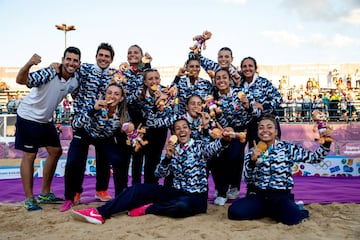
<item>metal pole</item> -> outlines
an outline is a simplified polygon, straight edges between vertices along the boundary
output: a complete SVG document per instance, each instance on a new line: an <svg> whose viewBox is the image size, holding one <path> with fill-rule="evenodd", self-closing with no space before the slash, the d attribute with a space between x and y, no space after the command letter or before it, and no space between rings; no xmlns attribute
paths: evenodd
<svg viewBox="0 0 360 240"><path fill-rule="evenodd" d="M65 36L65 50L67 46L67 30L66 29L64 30Z"/></svg>
<svg viewBox="0 0 360 240"><path fill-rule="evenodd" d="M64 31L64 36L65 38L64 40L65 50L67 46L67 33L68 31L72 31L76 30L74 25L70 25L62 24L60 25L55 25L55 27L59 30Z"/></svg>

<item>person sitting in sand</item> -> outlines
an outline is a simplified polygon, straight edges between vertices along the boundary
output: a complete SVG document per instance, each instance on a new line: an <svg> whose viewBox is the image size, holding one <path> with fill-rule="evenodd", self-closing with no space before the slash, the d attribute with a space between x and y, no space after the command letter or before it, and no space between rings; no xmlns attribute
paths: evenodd
<svg viewBox="0 0 360 240"><path fill-rule="evenodd" d="M300 223L309 216L308 211L299 207L294 200L294 195L291 193L294 183L292 176L292 167L297 162L304 162L312 164L321 162L329 152L331 143L328 141L321 145L313 152L302 147L288 142L277 140L278 131L275 116L271 114L264 114L261 118L258 124L258 135L261 141L257 145L254 141L254 146L245 157L245 181L247 184L247 193L245 197L237 200L228 208L228 218L234 220L249 220L269 217L277 221L287 225L294 225ZM332 130L326 130L323 134L327 137L332 137Z"/></svg>
<svg viewBox="0 0 360 240"><path fill-rule="evenodd" d="M208 201L208 188L207 159L216 154L227 146L232 137L224 136L214 141L210 142L199 140L195 140L190 137L191 131L188 120L183 119L174 120L173 129L175 136L175 141L169 141L166 148L166 155L157 166L155 173L158 177L165 177L172 172L174 177L172 186L163 186L156 184L136 184L126 189L113 200L97 208L89 208L81 210L72 210L72 214L75 219L83 220L95 224L102 224L114 214L127 211L129 216L141 216L147 214L151 214L176 218L182 218L192 216L197 214L206 213ZM226 128L223 131L231 130Z"/></svg>

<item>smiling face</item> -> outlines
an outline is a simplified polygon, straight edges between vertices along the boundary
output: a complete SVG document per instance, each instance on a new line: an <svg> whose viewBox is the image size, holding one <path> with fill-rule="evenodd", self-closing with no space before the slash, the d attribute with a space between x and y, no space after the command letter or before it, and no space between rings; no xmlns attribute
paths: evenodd
<svg viewBox="0 0 360 240"><path fill-rule="evenodd" d="M228 50L220 50L218 53L218 63L220 66L221 67L228 68L232 62L233 60L232 53Z"/></svg>
<svg viewBox="0 0 360 240"><path fill-rule="evenodd" d="M257 69L256 63L251 59L249 58L247 58L243 60L241 64L241 71L243 74L247 82L251 82L252 81Z"/></svg>
<svg viewBox="0 0 360 240"><path fill-rule="evenodd" d="M187 63L186 70L187 68L187 72L189 72L189 77L190 75L193 80L198 79L201 68L200 63L198 60L191 60Z"/></svg>
<svg viewBox="0 0 360 240"><path fill-rule="evenodd" d="M275 122L269 119L263 119L265 120L261 120L258 125L258 135L261 141L265 142L269 146L274 143L278 133L275 123Z"/></svg>
<svg viewBox="0 0 360 240"><path fill-rule="evenodd" d="M113 60L110 51L105 49L99 49L99 50L96 56L96 60L97 64L101 69L105 69L109 67Z"/></svg>
<svg viewBox="0 0 360 240"><path fill-rule="evenodd" d="M230 90L230 76L228 72L229 71L224 70L220 70L216 72L214 79L215 85L218 89L221 94L225 94L229 92Z"/></svg>
<svg viewBox="0 0 360 240"><path fill-rule="evenodd" d="M80 61L80 56L77 54L69 52L68 52L64 55L66 56L62 58L62 74L66 76L65 77L71 76L79 67L81 62Z"/></svg>
<svg viewBox="0 0 360 240"><path fill-rule="evenodd" d="M141 60L143 56L142 50L137 46L131 46L128 50L127 57L128 63L132 66L138 66L141 61Z"/></svg>
<svg viewBox="0 0 360 240"><path fill-rule="evenodd" d="M174 134L177 136L179 144L182 146L190 140L191 128L190 130L189 124L186 120L183 119L175 121L174 126Z"/></svg>

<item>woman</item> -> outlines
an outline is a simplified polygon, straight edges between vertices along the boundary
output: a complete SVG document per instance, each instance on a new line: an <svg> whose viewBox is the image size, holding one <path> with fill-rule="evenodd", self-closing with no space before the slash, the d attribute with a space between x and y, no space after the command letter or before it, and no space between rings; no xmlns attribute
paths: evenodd
<svg viewBox="0 0 360 240"><path fill-rule="evenodd" d="M137 184L127 189L110 202L97 208L89 208L81 210L73 210L72 213L74 218L96 224L104 224L105 220L115 214L129 210L128 215L133 216L141 216L147 214L151 214L176 218L181 218L193 216L197 214L206 213L207 209L208 195L207 166L207 160L213 155L222 150L230 139L229 137L224 137L216 140L210 143L205 141L190 139L191 130L189 124L184 118L174 121L173 130L178 139L176 143L168 143L165 157L156 168L155 174L160 177L164 177L172 172L174 176L174 181L172 187L153 184Z"/></svg>
<svg viewBox="0 0 360 240"><path fill-rule="evenodd" d="M241 71L243 77L240 82L240 87L241 87L247 90L257 103L256 105L262 110L262 114L269 113L276 115L276 110L280 105L283 101L280 93L272 84L268 79L262 77L257 74L257 70L258 68L256 60L252 57L245 57L241 62ZM247 132L249 147L250 149L253 145L253 139L257 142L259 141L257 134L257 125L258 119L255 118L249 123L247 128ZM279 139L281 137L281 133L279 121L277 118L278 135Z"/></svg>
<svg viewBox="0 0 360 240"><path fill-rule="evenodd" d="M97 161L97 167L101 166L104 172L103 177L107 176L107 179L102 179L103 182L109 182L110 174L110 166L112 166L115 191L115 196L124 190L123 189L127 187L128 175L128 162L122 151L118 146L117 142L115 139L115 134L121 127L124 122L128 121L127 108L126 109L125 93L121 85L115 82L111 82L106 88L104 100L101 93L93 108L85 115L83 120L84 124L83 127L84 131L82 135L82 144L74 145L74 150L78 149L82 149L82 146L94 145L96 149L96 160L101 157L101 161ZM67 186L73 190L73 185L76 186L75 182L83 179L78 178L78 172L85 170L86 161L81 161L71 162L67 162L66 166L68 173L67 177L65 181ZM60 211L64 212L70 209L75 203L67 194L69 192L65 192L65 197L66 199L61 207Z"/></svg>
<svg viewBox="0 0 360 240"><path fill-rule="evenodd" d="M126 89L127 93L127 97L128 109L131 120L134 124L136 129L140 124L144 125L145 121L142 115L141 110L141 106L137 96L135 94L143 85L143 73L145 69L151 68L151 56L147 53L144 54L142 48L135 44L128 48L127 56L127 60L129 65L129 69L124 74L127 78ZM144 154L142 150L136 152L128 149L128 155L129 163L132 156L131 166L132 184L141 183L141 178L143 167L143 162ZM122 135L120 142L122 143L123 137ZM143 59L146 60L147 64L143 62ZM120 146L123 147L127 150L127 146Z"/></svg>
<svg viewBox="0 0 360 240"><path fill-rule="evenodd" d="M204 99L207 94L211 94L213 87L211 82L207 80L200 77L199 76L201 68L200 61L196 58L191 58L186 61L185 67L180 68L177 75L174 80L172 84L176 86L178 90L179 103L178 112L177 114L181 115L185 114L186 108L186 102L190 96L195 94L199 96Z"/></svg>
<svg viewBox="0 0 360 240"><path fill-rule="evenodd" d="M303 162L313 164L323 161L330 150L331 142L326 142L313 152L288 142L278 140L278 134L277 123L274 116L269 114L264 114L258 124L258 135L265 148L263 148L258 145L251 149L245 158L245 181L248 185L247 193L245 197L234 202L228 209L228 218L234 220L249 220L269 217L284 224L291 225L298 224L304 219L308 217L308 211L300 209L294 201L294 197L291 191L293 187L294 183L292 176L292 167L297 162ZM328 130L323 134L327 137L331 137L332 131Z"/></svg>
<svg viewBox="0 0 360 240"><path fill-rule="evenodd" d="M187 99L186 104L186 113L181 117L186 119L190 124L191 132L191 138L195 139L196 140L201 140L210 141L209 128L210 130L210 120L211 120L210 116L207 112L203 112L203 105L204 101L203 100L200 96L196 95L193 95Z"/></svg>
<svg viewBox="0 0 360 240"><path fill-rule="evenodd" d="M148 142L148 144L142 148L145 157L144 168L144 183L152 183L158 184L158 178L154 174L156 167L160 160L163 148L167 137L168 129L172 124L171 118L169 121L165 120L168 116L173 116L173 110L171 105L165 105L163 110L157 106L159 99L157 95L158 91L161 91L164 87L160 85L161 80L159 72L155 69L147 69L144 73L144 82L142 88L138 90L141 113L144 120L144 127L146 127L146 133L144 137ZM155 90L154 86L159 87L159 89Z"/></svg>
<svg viewBox="0 0 360 240"><path fill-rule="evenodd" d="M214 94L218 102L221 102L222 115L217 117L217 119L221 126L233 128L235 132L244 132L246 129L246 125L255 117L260 116L260 110L253 106L253 101L252 96L243 92L241 88L232 88L230 85L230 74L227 68L222 68L215 73L214 81L216 89ZM216 157L211 162L210 169L214 180L217 193L214 203L221 206L225 204L228 199L235 199L239 196L241 178L243 166L244 152L246 143L242 143L237 139L233 139L230 144L230 145L223 153ZM239 96L243 94L240 98Z"/></svg>
<svg viewBox="0 0 360 240"><path fill-rule="evenodd" d="M232 65L233 58L233 54L231 49L227 47L222 47L218 52L217 62L214 61L204 57L200 54L199 57L201 65L207 73L210 73L215 72L214 73L221 68L225 68L228 69L229 73L230 73L232 82L231 85L236 86L238 86L241 78L239 72L235 69L237 68ZM194 55L190 52L190 56Z"/></svg>

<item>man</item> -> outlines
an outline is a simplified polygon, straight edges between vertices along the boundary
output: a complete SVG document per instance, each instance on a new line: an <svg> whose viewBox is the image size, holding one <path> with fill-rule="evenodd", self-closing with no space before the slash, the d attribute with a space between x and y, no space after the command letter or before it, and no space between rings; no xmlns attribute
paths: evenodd
<svg viewBox="0 0 360 240"><path fill-rule="evenodd" d="M110 175L110 166L106 157L98 154L97 145L93 138L89 134L88 130L84 128L88 120L94 113L94 106L97 100L104 96L106 91L106 87L110 82L113 76L114 69L110 69L109 67L113 60L115 54L112 46L106 43L102 43L97 47L96 58L96 64L90 64L86 63L82 64L79 71L80 75L80 86L73 104L74 110L74 115L72 123L73 133L73 137L71 142L69 148L65 170L65 200L60 209L61 213L68 210L80 201L80 195L83 191L82 186L89 147L92 143L95 147L96 155L96 192L95 197L102 201L107 201L111 200L111 196L107 193Z"/></svg>
<svg viewBox="0 0 360 240"><path fill-rule="evenodd" d="M43 209L37 203L57 203L62 200L58 198L52 193L50 188L53 176L59 159L62 153L62 149L59 137L52 119L54 111L66 95L73 92L79 85L78 76L76 72L80 65L81 51L75 47L68 47L65 51L62 60L59 73L50 67L44 68L34 72L29 73L31 67L40 63L42 58L35 53L29 60L20 70L15 81L19 84L26 85L33 90L22 100L17 110L17 116L15 138L15 148L24 151L20 169L21 176L26 199L23 207L30 211ZM41 192L36 200L33 194L33 181L34 163L39 147L46 147L48 154L44 168Z"/></svg>

